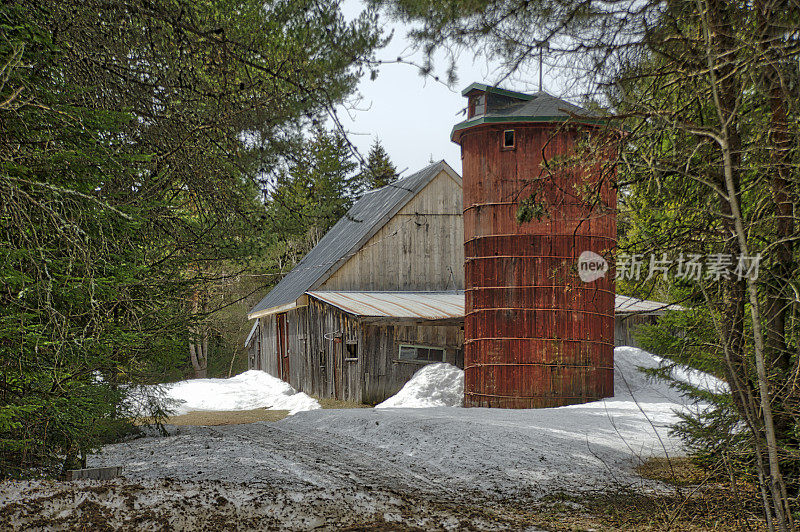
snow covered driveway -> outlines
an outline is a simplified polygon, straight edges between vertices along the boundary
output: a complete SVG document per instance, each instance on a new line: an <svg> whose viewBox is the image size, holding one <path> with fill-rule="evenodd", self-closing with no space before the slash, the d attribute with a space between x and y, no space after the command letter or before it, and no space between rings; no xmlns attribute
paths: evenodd
<svg viewBox="0 0 800 532"><path fill-rule="evenodd" d="M190 528L203 519L202 507L210 507L221 520L220 529L249 518L253 529L278 528L306 529L348 522L395 523L426 528L520 529L502 508L519 508L546 495L634 487L657 490L660 486L636 476L634 467L649 456L682 455L681 443L667 433L677 418L673 410L689 408L677 392L663 384L650 382L635 368L658 366L658 358L635 348L616 348L615 398L577 406L535 410L466 409L450 406L430 408L396 408L302 411L282 421L212 427L172 427L170 436L147 437L105 447L100 454L90 457L89 466L123 465L126 480L104 484L105 490L117 491L136 508L146 507L175 527L175 518L201 520L176 522ZM90 497L80 484L62 485L56 498L48 486L31 484L27 493L13 496L45 501L54 515L75 515L75 496ZM425 405L424 389L446 404L449 396L432 383L429 369L423 385L411 385L404 395L385 405ZM673 376L711 388L721 386L714 378L679 368ZM452 371L441 369L443 387L450 389L459 384ZM20 513L0 497L0 509L16 520ZM185 518L173 513L177 503L196 510ZM90 500L105 508L115 503L102 501L99 494Z"/></svg>
<svg viewBox="0 0 800 532"><path fill-rule="evenodd" d="M138 480L163 478L217 480L287 486L300 490L338 489L346 487L366 487L429 495L470 493L476 496L537 498L558 491L573 492L630 486L645 482L632 471L639 461L655 456L682 454L680 442L668 435L669 425L677 420L673 409L687 408L678 393L663 384L648 382L636 366L656 367L658 359L636 348L618 348L615 353L618 371L616 397L584 405L538 410L509 410L441 407L414 409L397 408L305 411L276 423L267 422L219 427L180 427L172 436L147 438L105 447L102 453L92 458L90 465L123 465L126 477Z"/></svg>

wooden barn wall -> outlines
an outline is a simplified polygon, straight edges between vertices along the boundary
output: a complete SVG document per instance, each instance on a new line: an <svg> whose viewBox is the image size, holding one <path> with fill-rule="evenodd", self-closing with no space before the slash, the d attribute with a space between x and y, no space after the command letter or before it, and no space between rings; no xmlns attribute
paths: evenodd
<svg viewBox="0 0 800 532"><path fill-rule="evenodd" d="M256 338L252 341L251 346L252 353L250 363L250 369L257 369L265 371L273 375L279 375L278 368L276 330L276 319L274 314L260 318L259 322L259 326L256 332Z"/></svg>
<svg viewBox="0 0 800 532"><path fill-rule="evenodd" d="M347 361L346 344L351 341L360 347L359 329L357 319L335 308L311 299L308 306L298 308L287 313L289 364L289 382L295 389L319 397L330 397L357 402L361 400L360 357L358 361Z"/></svg>
<svg viewBox="0 0 800 532"><path fill-rule="evenodd" d="M418 324L411 322L375 322L362 324L363 353L362 357L364 386L363 402L372 404L380 402L397 393L416 371L420 369L427 362L399 361L399 344L408 344L435 347L442 347L446 349L445 361L456 366L463 368L463 347L464 339L463 330L460 325L440 325Z"/></svg>
<svg viewBox="0 0 800 532"><path fill-rule="evenodd" d="M644 324L648 325L657 323L658 317L650 315L617 315L615 319L615 346L625 346L640 347L635 337L636 330L639 326Z"/></svg>
<svg viewBox="0 0 800 532"><path fill-rule="evenodd" d="M248 356L248 369L261 369L260 365L261 361L262 345L262 332L261 321L259 321L255 331L253 333L250 343L246 345Z"/></svg>
<svg viewBox="0 0 800 532"><path fill-rule="evenodd" d="M246 347L248 355L248 369L257 369L256 364L261 351L260 333L260 325L258 329L254 334L253 338L252 338L250 343L246 344L245 348Z"/></svg>
<svg viewBox="0 0 800 532"><path fill-rule="evenodd" d="M287 345L289 356L289 375L287 380L295 389L320 397L333 397L353 401L360 401L362 388L360 361L346 361L346 343L353 342L360 346L359 330L357 319L333 307L311 300L309 305L286 311ZM258 335L250 344L250 369L261 369L281 379L277 340L277 315L270 315L261 318Z"/></svg>
<svg viewBox="0 0 800 532"><path fill-rule="evenodd" d="M446 173L442 172L425 187L357 252L317 289L324 290L385 290L389 291L416 290L443 290L464 288L464 264L462 202L462 187Z"/></svg>

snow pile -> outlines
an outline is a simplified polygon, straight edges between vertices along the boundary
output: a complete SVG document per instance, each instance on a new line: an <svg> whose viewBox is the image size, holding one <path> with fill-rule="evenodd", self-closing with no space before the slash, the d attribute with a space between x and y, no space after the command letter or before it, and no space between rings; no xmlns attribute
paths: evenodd
<svg viewBox="0 0 800 532"><path fill-rule="evenodd" d="M670 366L672 362L637 348L624 346L615 348L614 354L615 374L615 398L633 397L639 400L661 400L679 403L683 402L682 394L667 382L660 379L654 379L641 372L639 368L649 369ZM709 374L678 364L674 364L669 374L672 378L699 388L716 393L726 393L728 388L726 383Z"/></svg>
<svg viewBox="0 0 800 532"><path fill-rule="evenodd" d="M718 394L728 393L730 390L728 384L722 380L710 374L686 366L676 365L671 370L671 377L679 381L686 383L699 389L703 389ZM655 360L667 366L670 362L655 355L651 355Z"/></svg>
<svg viewBox="0 0 800 532"><path fill-rule="evenodd" d="M374 408L418 408L441 407L458 407L463 405L464 383L464 371L454 366L446 363L427 364L416 372L397 394L379 404Z"/></svg>
<svg viewBox="0 0 800 532"><path fill-rule="evenodd" d="M287 383L262 371L250 370L236 376L225 379L195 379L162 385L168 400L175 405L174 409L176 416L193 411L233 411L263 408L274 410L288 410L290 415L300 411L312 410L320 408L319 402L304 393L298 392Z"/></svg>
<svg viewBox="0 0 800 532"><path fill-rule="evenodd" d="M376 406L375 408L412 408L457 407L463 406L464 371L447 363L428 364L418 370L398 393ZM652 402L664 402L680 404L683 400L681 393L664 380L654 379L641 372L640 368L650 369L671 365L670 361L637 348L625 346L615 348L615 398ZM724 393L728 390L726 383L709 374L677 364L671 368L671 378L717 393Z"/></svg>

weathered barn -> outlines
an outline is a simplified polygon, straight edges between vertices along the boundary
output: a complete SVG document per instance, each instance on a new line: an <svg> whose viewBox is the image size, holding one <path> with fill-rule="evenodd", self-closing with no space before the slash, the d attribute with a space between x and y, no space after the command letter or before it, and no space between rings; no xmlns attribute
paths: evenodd
<svg viewBox="0 0 800 532"><path fill-rule="evenodd" d="M460 176L443 161L363 196L315 247L248 315L256 321L246 343L250 354L249 368L264 370L289 382L296 389L321 397L332 397L359 402L376 403L396 393L421 365L443 360L463 368L464 328L464 274L462 196ZM663 304L617 296L619 336L630 346L629 316L664 312Z"/></svg>
<svg viewBox="0 0 800 532"><path fill-rule="evenodd" d="M448 295L464 288L461 177L442 161L363 196L292 271L251 311L248 318L259 319L249 339L252 368L264 370L289 382L297 389L316 395L362 402L376 402L396 392L422 364L436 359L458 364L463 338L459 317L448 304ZM388 296L388 300L363 299L360 304L376 311L366 315L354 314L334 293L356 291L402 292L404 296Z"/></svg>

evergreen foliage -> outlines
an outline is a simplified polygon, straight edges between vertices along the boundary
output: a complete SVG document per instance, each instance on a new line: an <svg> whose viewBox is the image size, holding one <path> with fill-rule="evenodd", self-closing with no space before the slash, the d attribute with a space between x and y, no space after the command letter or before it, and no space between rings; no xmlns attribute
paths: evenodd
<svg viewBox="0 0 800 532"><path fill-rule="evenodd" d="M367 59L381 42L374 15L367 13L347 24L335 4L295 0L185 1L13 0L0 6L0 321L0 477L54 472L78 464L77 457L121 431L136 384L181 377L188 357L187 345L208 338L207 318L215 310L209 294L220 282L247 268L248 260L263 253L266 224L259 196L259 175L287 151L287 139L353 91ZM156 396L149 403L153 414L163 414Z"/></svg>
<svg viewBox="0 0 800 532"><path fill-rule="evenodd" d="M397 180L398 176L396 168L389 158L388 154L379 139L376 139L372 145L368 154L366 168L364 169L362 178L368 189L377 189L392 183Z"/></svg>
<svg viewBox="0 0 800 532"><path fill-rule="evenodd" d="M364 192L365 185L360 176L355 173L357 166L354 161L347 140L337 131L329 131L317 126L309 139L297 139L295 148L287 162L276 171L275 185L268 198L267 208L273 244L283 250L284 269L289 269L304 256L347 211L354 200Z"/></svg>

